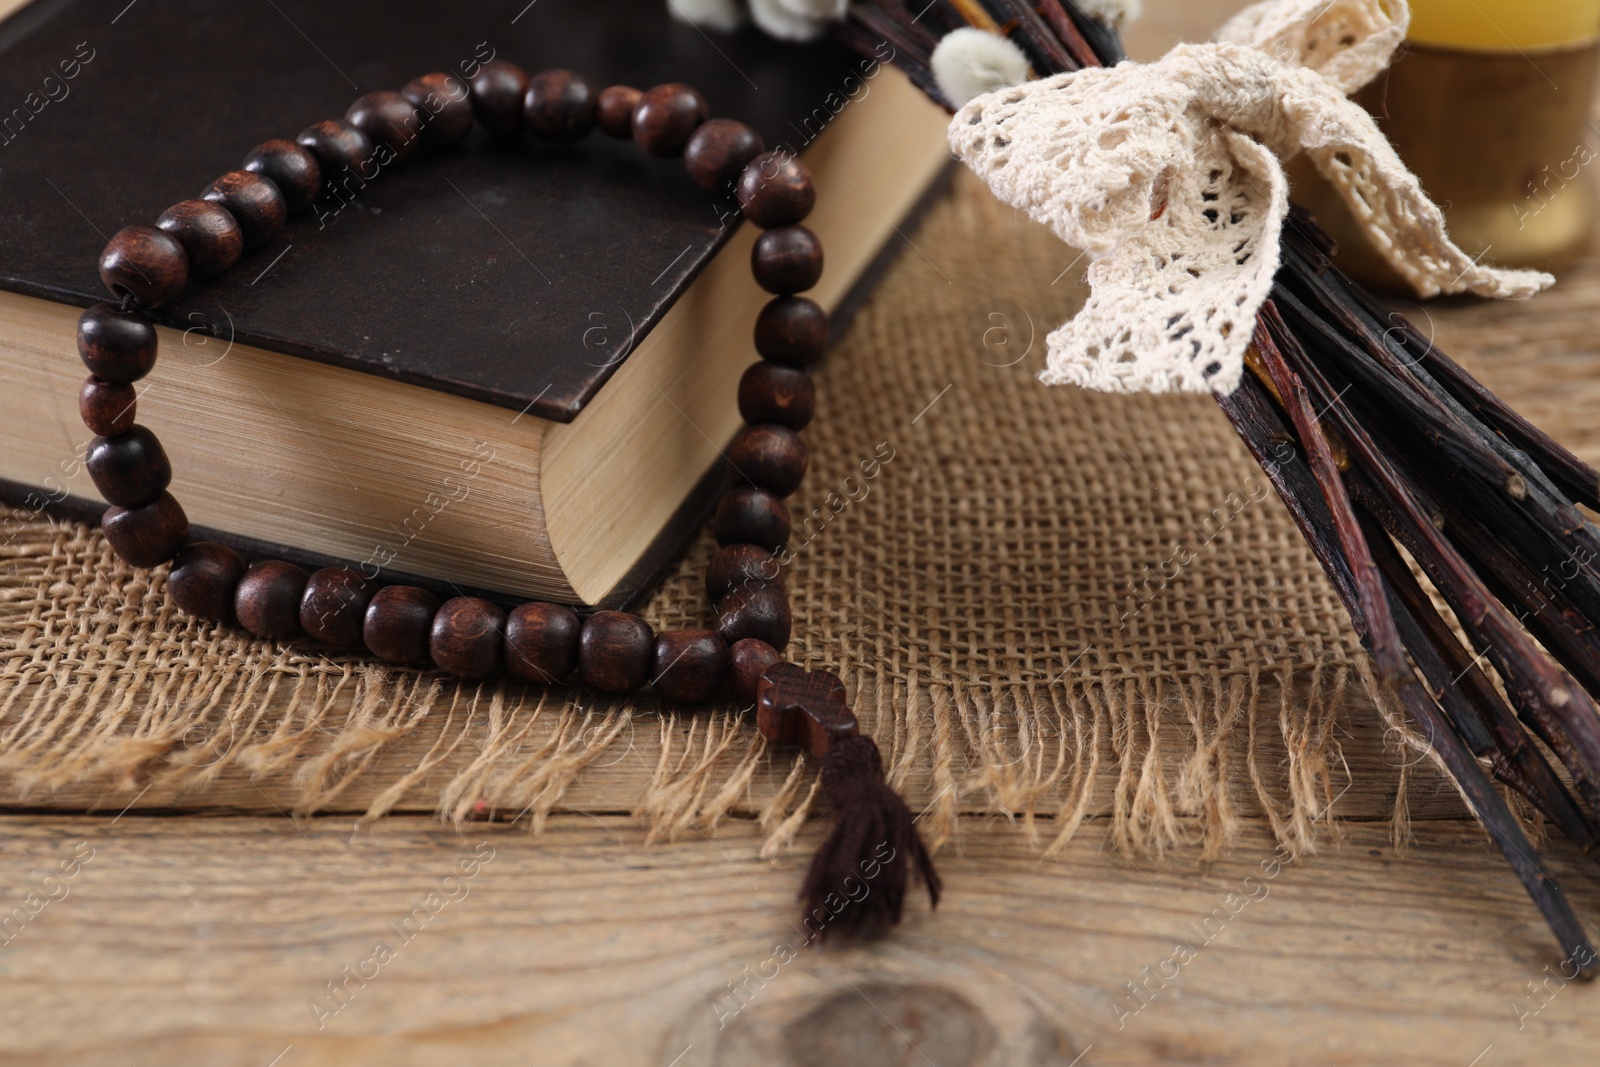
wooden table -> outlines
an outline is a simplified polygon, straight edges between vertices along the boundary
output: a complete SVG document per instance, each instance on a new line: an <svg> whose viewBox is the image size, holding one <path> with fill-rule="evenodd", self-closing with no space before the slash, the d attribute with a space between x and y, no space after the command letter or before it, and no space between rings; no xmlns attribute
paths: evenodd
<svg viewBox="0 0 1600 1067"><path fill-rule="evenodd" d="M1423 766L1413 777L1413 843L1402 853L1392 843L1390 797L1363 787L1361 769L1397 759L1368 713L1355 708L1343 728L1353 787L1335 805L1341 840L1298 864L1278 866L1266 828L1255 823L1220 861L1134 859L1117 853L1091 819L1060 858L1043 860L1021 826L972 814L939 858L949 893L937 915L917 899L899 932L875 946L805 946L794 924L793 892L820 825L774 866L758 859L759 830L736 819L712 836L645 848L639 826L604 785L572 798L540 838L496 823L446 827L416 807L364 829L339 812L303 821L281 817L273 781L212 795L82 813L94 795L0 798L7 857L0 865L0 1063L281 1065L346 1064L923 1064L1431 1064L1459 1067L1595 1062L1597 990L1560 981L1553 944L1516 880L1437 774ZM1600 360L1591 355L1600 265L1586 264L1548 298L1537 352L1526 351L1532 321L1517 310L1466 305L1429 309L1445 345L1496 381L1496 356L1549 360L1549 386L1505 390L1532 414L1588 401ZM1153 1L1134 50L1149 55L1177 35L1201 36L1233 2ZM1582 915L1600 915L1596 870L1569 850L1551 847L1552 864Z"/></svg>

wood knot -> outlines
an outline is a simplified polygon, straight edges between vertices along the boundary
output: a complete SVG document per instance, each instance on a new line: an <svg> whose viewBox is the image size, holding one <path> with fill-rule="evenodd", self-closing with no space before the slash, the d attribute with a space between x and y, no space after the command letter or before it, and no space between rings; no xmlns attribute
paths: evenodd
<svg viewBox="0 0 1600 1067"><path fill-rule="evenodd" d="M987 1062L998 1040L994 1026L969 1000L947 988L921 983L876 983L847 986L783 1027L782 1044L789 1061L797 1067L837 1067L841 1064L881 1064L922 1062L917 1049L932 1055L940 1067L963 1067Z"/></svg>

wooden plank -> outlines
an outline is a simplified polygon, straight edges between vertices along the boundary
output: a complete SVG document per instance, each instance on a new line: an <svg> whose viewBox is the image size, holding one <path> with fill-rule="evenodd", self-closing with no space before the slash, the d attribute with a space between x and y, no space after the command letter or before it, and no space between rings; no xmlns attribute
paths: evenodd
<svg viewBox="0 0 1600 1067"><path fill-rule="evenodd" d="M865 947L805 945L791 899L816 831L772 868L758 860L759 831L738 821L712 839L642 849L636 824L619 818L558 817L542 839L494 824L471 824L460 834L422 817L394 818L353 837L348 819L2 817L8 857L0 876L0 913L12 911L0 952L0 1064L386 1064L939 1064L1436 1064L1589 1063L1598 991L1549 978L1559 961L1537 915L1499 858L1470 825L1421 824L1410 854L1396 855L1379 827L1350 826L1339 850L1277 870L1267 833L1253 826L1221 863L1126 861L1089 828L1059 861L1043 861L1006 822L964 819L958 846L940 856L949 894L937 914L917 899L894 939ZM1584 913L1600 912L1600 889L1564 852L1551 862ZM349 982L344 1000L328 997L326 982ZM1542 1011L1527 986L1546 981Z"/></svg>

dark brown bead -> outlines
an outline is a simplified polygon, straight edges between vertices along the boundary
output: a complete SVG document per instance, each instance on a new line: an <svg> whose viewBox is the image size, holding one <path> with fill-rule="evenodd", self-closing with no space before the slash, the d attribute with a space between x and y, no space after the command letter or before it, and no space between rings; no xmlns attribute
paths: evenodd
<svg viewBox="0 0 1600 1067"><path fill-rule="evenodd" d="M820 278L823 267L823 249L820 241L811 230L799 225L769 229L756 240L752 250L752 270L757 283L770 292L781 295L797 293L812 288Z"/></svg>
<svg viewBox="0 0 1600 1067"><path fill-rule="evenodd" d="M111 506L102 517L102 529L108 543L119 557L131 565L139 567L154 567L172 558L183 545L188 535L189 523L183 510L171 493L162 493L154 502L130 508Z"/></svg>
<svg viewBox="0 0 1600 1067"><path fill-rule="evenodd" d="M758 315L754 331L756 350L765 358L795 367L807 367L818 361L826 350L829 338L829 323L827 314L822 307L806 297L780 296L768 302Z"/></svg>
<svg viewBox="0 0 1600 1067"><path fill-rule="evenodd" d="M90 307L80 316L77 339L80 356L87 369L96 377L109 382L132 383L145 377L155 365L158 343L154 326L145 316L134 310L122 311L115 303L99 302Z"/></svg>
<svg viewBox="0 0 1600 1067"><path fill-rule="evenodd" d="M787 646L791 633L792 617L786 593L775 585L737 590L719 601L715 609L718 622L718 631L727 643L732 644L747 638L758 638L780 652Z"/></svg>
<svg viewBox="0 0 1600 1067"><path fill-rule="evenodd" d="M226 623L235 622L235 597L237 586L247 569L247 562L238 552L226 546L210 542L198 542L184 547L175 555L167 580L167 592L174 604L181 610L196 617Z"/></svg>
<svg viewBox="0 0 1600 1067"><path fill-rule="evenodd" d="M782 661L781 654L769 644L756 638L744 638L730 646L728 674L731 686L740 699L747 701L755 700L761 677L770 667Z"/></svg>
<svg viewBox="0 0 1600 1067"><path fill-rule="evenodd" d="M157 220L157 227L174 237L184 248L188 256L191 275L197 277L215 275L233 265L241 256L244 245L241 228L230 212L222 205L204 200L184 200L166 210Z"/></svg>
<svg viewBox="0 0 1600 1067"><path fill-rule="evenodd" d="M738 402L741 415L747 423L776 423L797 431L803 429L812 421L815 409L815 386L809 375L803 370L767 361L760 361L751 365L741 378L738 393Z"/></svg>
<svg viewBox="0 0 1600 1067"><path fill-rule="evenodd" d="M558 683L567 679L576 667L582 622L572 609L560 605L531 601L518 606L508 616L505 634L505 663L509 673L528 681L539 683Z"/></svg>
<svg viewBox="0 0 1600 1067"><path fill-rule="evenodd" d="M587 81L575 72L562 69L553 69L536 73L530 79L524 103L524 118L526 129L537 136L553 141L570 142L582 139L594 128L597 114L596 94Z"/></svg>
<svg viewBox="0 0 1600 1067"><path fill-rule="evenodd" d="M365 614L362 634L364 643L370 652L383 660L400 665L420 665L429 662L432 624L439 607L439 600L430 590L414 586L392 585L380 589L374 594Z"/></svg>
<svg viewBox="0 0 1600 1067"><path fill-rule="evenodd" d="M398 163L418 153L422 145L421 135L424 119L417 106L400 93L392 91L377 91L365 94L352 103L345 115L346 121L366 135L374 145L386 145L393 155L392 160Z"/></svg>
<svg viewBox="0 0 1600 1067"><path fill-rule="evenodd" d="M481 679L492 675L499 667L506 614L501 608L489 601L472 597L455 597L441 605L433 620L430 643L430 654L437 667L455 676L467 679Z"/></svg>
<svg viewBox="0 0 1600 1067"><path fill-rule="evenodd" d="M720 550L707 568L705 584L709 601L714 604L737 589L771 585L784 586L781 566L770 552L758 545L741 543L728 545Z"/></svg>
<svg viewBox="0 0 1600 1067"><path fill-rule="evenodd" d="M424 122L421 135L423 149L438 149L454 144L470 132L473 116L469 87L459 77L441 72L427 74L412 80L401 91L401 95L422 111Z"/></svg>
<svg viewBox="0 0 1600 1067"><path fill-rule="evenodd" d="M300 601L300 624L307 635L320 642L342 648L357 648L361 646L366 612L377 587L356 569L334 566L312 572Z"/></svg>
<svg viewBox="0 0 1600 1067"><path fill-rule="evenodd" d="M92 376L85 380L79 394L79 411L85 426L95 434L108 437L125 433L133 426L136 413L136 391L130 384L111 382Z"/></svg>
<svg viewBox="0 0 1600 1067"><path fill-rule="evenodd" d="M318 159L307 147L285 139L273 139L256 146L244 159L244 169L270 180L279 188L290 212L303 210L313 202L321 189L322 171Z"/></svg>
<svg viewBox="0 0 1600 1067"><path fill-rule="evenodd" d="M714 695L720 686L727 666L728 651L726 643L713 630L691 630L664 632L655 638L651 677L651 685L659 695L671 700L688 703L704 701Z"/></svg>
<svg viewBox="0 0 1600 1067"><path fill-rule="evenodd" d="M623 139L631 138L633 113L642 95L641 91L633 87L624 85L612 85L600 91L597 103L597 124L604 133L614 138Z"/></svg>
<svg viewBox="0 0 1600 1067"><path fill-rule="evenodd" d="M791 532L790 514L781 499L767 490L736 485L723 494L716 511L714 527L719 545L726 546L738 543L749 543L774 552L785 544Z"/></svg>
<svg viewBox="0 0 1600 1067"><path fill-rule="evenodd" d="M283 560L264 560L251 565L240 580L235 593L234 610L239 623L252 634L267 639L288 639L300 634L300 603L308 581L308 574L300 567Z"/></svg>
<svg viewBox="0 0 1600 1067"><path fill-rule="evenodd" d="M738 179L736 192L742 212L747 219L765 229L792 225L803 221L815 204L815 188L809 170L804 163L787 150L779 149L759 156L748 164Z"/></svg>
<svg viewBox="0 0 1600 1067"><path fill-rule="evenodd" d="M288 216L287 200L274 183L258 174L244 170L234 170L214 180L201 192L201 198L223 206L235 217L243 233L245 248L254 248L264 244L283 228Z"/></svg>
<svg viewBox="0 0 1600 1067"><path fill-rule="evenodd" d="M792 494L800 485L809 466L809 451L799 435L785 426L765 423L744 427L730 446L727 455L732 474L756 486L766 488L782 498Z"/></svg>
<svg viewBox="0 0 1600 1067"><path fill-rule="evenodd" d="M637 616L616 611L601 611L593 614L584 622L579 645L579 668L583 683L601 693L618 694L630 693L642 688L649 679L654 647L654 633L649 624Z"/></svg>
<svg viewBox="0 0 1600 1067"><path fill-rule="evenodd" d="M681 155L695 129L706 120L709 110L703 95L685 83L668 83L655 86L643 93L633 112L632 133L634 141L649 154L665 158Z"/></svg>
<svg viewBox="0 0 1600 1067"><path fill-rule="evenodd" d="M522 131L525 100L529 82L528 76L520 67L502 60L492 60L481 66L470 82L471 99L473 111L478 120L489 132L498 136L512 136Z"/></svg>
<svg viewBox="0 0 1600 1067"><path fill-rule="evenodd" d="M763 140L752 127L734 120L717 118L706 121L693 132L684 149L685 167L692 179L704 189L731 192L733 184L749 162L766 150Z"/></svg>
<svg viewBox="0 0 1600 1067"><path fill-rule="evenodd" d="M157 307L181 292L187 280L189 271L187 255L180 243L164 230L142 224L125 227L114 235L100 256L99 269L102 281L118 299L131 294L135 303L148 308Z"/></svg>
<svg viewBox="0 0 1600 1067"><path fill-rule="evenodd" d="M135 425L125 433L110 437L98 436L91 441L87 452L85 465L96 487L108 503L129 507L147 503L157 498L170 484L172 472L171 465L157 437L146 427Z"/></svg>
<svg viewBox="0 0 1600 1067"><path fill-rule="evenodd" d="M319 164L323 186L331 188L338 187L347 180L347 171L359 179L369 179L374 176L370 166L374 150L373 142L362 132L343 120L323 120L308 127L296 136L296 143L310 151Z"/></svg>

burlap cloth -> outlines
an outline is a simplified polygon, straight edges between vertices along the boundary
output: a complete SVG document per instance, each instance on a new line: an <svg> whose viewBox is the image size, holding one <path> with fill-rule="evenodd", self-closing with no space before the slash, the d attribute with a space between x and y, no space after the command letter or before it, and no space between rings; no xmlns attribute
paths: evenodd
<svg viewBox="0 0 1600 1067"><path fill-rule="evenodd" d="M1054 237L999 205L965 173L925 218L821 369L811 472L795 502L798 560L789 573L797 661L838 671L930 839L944 840L960 812L996 811L1026 819L1042 848L1065 841L1098 804L1123 848L1152 852L1184 841L1215 851L1242 817L1266 815L1282 838L1307 847L1329 805L1338 745L1331 723L1360 660L1346 617L1280 504L1210 399L1197 396L1110 396L1039 385L1044 333L1082 304L1081 264ZM803 758L766 748L743 711L726 701L700 710L661 709L653 700L602 703L577 690L465 684L303 646L256 641L176 615L163 597L164 570L137 572L114 559L96 530L14 512L18 531L0 549L0 769L14 794L38 797L96 782L118 807L140 791L199 798L244 781L288 783L294 809L379 812L422 804L453 818L491 810L537 825L572 803L637 812L656 835L708 830L730 814L761 817L780 849L812 809L815 777ZM644 611L657 628L707 625L702 576L714 543L703 535ZM895 455L874 479L845 479L886 443Z"/></svg>

